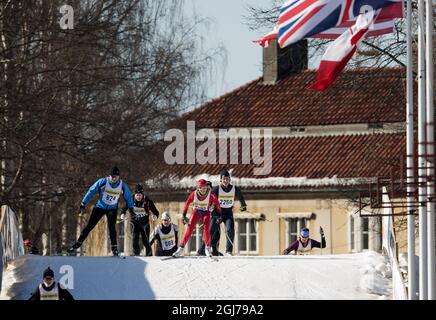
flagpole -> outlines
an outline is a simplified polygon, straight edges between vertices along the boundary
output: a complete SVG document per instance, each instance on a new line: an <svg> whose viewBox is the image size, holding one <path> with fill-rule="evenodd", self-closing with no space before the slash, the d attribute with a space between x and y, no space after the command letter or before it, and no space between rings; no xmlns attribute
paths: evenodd
<svg viewBox="0 0 436 320"><path fill-rule="evenodd" d="M427 184L427 220L428 272L428 300L436 300L435 285L436 278L435 275L435 223L434 182L432 178L434 175L435 156L434 147L434 108L433 101L434 97L433 86L433 7L432 9L433 1L431 0L426 0L426 113L427 125L426 123L427 143L427 175L428 179Z"/></svg>
<svg viewBox="0 0 436 320"><path fill-rule="evenodd" d="M426 163L425 158L426 147L425 142L425 136L426 132L425 127L425 110L425 77L424 26L424 7L423 0L418 0L418 179L419 223L419 296L420 300L427 300L427 239L426 198L426 185L425 181L426 171L425 167Z"/></svg>
<svg viewBox="0 0 436 320"><path fill-rule="evenodd" d="M406 134L407 142L407 148L406 153L407 157L406 162L406 176L408 212L407 220L408 240L408 300L415 300L417 296L415 256L415 219L414 210L412 204L414 200L413 194L415 190L414 185L415 180L414 177L414 120L413 97L413 75L412 40L412 11L411 7L412 0L407 0L407 15L406 13L407 30L406 34L407 40L407 59L406 70L407 93L406 110L407 116L406 120L407 130Z"/></svg>

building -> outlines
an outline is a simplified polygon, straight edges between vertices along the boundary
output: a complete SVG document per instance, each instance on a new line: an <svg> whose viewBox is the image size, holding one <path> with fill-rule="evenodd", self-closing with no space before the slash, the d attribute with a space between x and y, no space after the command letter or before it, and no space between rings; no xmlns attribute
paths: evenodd
<svg viewBox="0 0 436 320"><path fill-rule="evenodd" d="M206 178L217 184L219 171L224 167L231 171L233 183L241 187L248 205L248 213L239 213L239 203L235 206L236 232L234 253L242 255L278 255L294 240L303 226L309 227L313 238L319 240L319 226L324 227L328 247L322 252L335 254L361 251L366 249L381 250L381 226L380 217L361 217L357 203L358 195L368 190L368 182L374 181L377 177L388 176L393 169L398 171L400 158L405 152L405 70L400 68L366 69L345 70L334 85L323 93L305 89L315 80L316 71L307 70L307 44L278 49L276 42L264 49L263 76L256 79L183 115L171 125L178 128L184 128L187 137L188 121L194 121L196 129L208 129L219 137L219 133L229 130L238 136L238 140L217 139L217 143L229 141L225 148L229 151L221 159L219 153L215 154L216 162L226 159L225 163L186 164L190 155L185 153L183 164L166 165L156 170L156 179L148 181L150 192L161 210L168 210L179 218L179 225L184 202L189 192L194 189L196 178ZM252 156L255 140L259 137L260 149L267 147L266 133L271 133L271 168L264 175L254 174L261 165L253 162L253 157L247 162L241 154L251 148ZM197 225L197 231L192 237L186 250L194 253L201 242L201 227ZM222 251L227 237L222 232L220 246ZM237 151L238 163L230 163L230 158ZM202 143L197 141L197 148Z"/></svg>

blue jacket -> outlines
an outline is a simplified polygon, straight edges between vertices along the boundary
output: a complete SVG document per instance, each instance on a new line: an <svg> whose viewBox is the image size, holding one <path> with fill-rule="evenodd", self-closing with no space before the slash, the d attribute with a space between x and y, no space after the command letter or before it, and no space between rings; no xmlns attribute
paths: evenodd
<svg viewBox="0 0 436 320"><path fill-rule="evenodd" d="M97 207L106 210L110 210L118 208L118 204L113 205L109 205L105 204L102 200L103 192L105 188L107 179L106 177L100 179L93 184L89 189L82 201L83 205L87 205L87 204L95 193L99 192L99 199L96 205ZM123 183L122 188L122 193L123 197L127 204L128 208L133 208L133 197L129 189L127 184L119 178L119 181L114 184L109 180L110 185L114 188L118 187L121 182Z"/></svg>

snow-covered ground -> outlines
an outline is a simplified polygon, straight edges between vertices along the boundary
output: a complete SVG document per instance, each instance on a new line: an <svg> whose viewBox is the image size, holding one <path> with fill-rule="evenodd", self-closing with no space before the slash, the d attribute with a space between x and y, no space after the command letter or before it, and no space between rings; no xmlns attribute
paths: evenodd
<svg viewBox="0 0 436 320"><path fill-rule="evenodd" d="M218 262L205 258L187 258L162 261L159 257L129 257L122 259L111 257L47 257L28 255L21 257L10 264L4 274L0 299L27 299L41 280L43 270L49 266L55 271L55 277L58 281L64 274L58 273L63 265L72 266L74 272L73 287L70 291L76 299L247 299L391 299L390 269L385 257L373 252L357 253L359 254L298 256L220 257Z"/></svg>

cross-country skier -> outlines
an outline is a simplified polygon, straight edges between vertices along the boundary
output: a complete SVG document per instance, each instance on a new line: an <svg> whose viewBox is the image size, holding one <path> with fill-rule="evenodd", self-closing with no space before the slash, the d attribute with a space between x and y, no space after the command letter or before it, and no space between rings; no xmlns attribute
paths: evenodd
<svg viewBox="0 0 436 320"><path fill-rule="evenodd" d="M310 238L309 228L304 228L301 230L300 237L295 241L288 246L283 252L284 255L286 255L293 251L295 255L298 254L309 254L312 248L326 248L326 242L323 229L320 226L321 243L315 240Z"/></svg>
<svg viewBox="0 0 436 320"><path fill-rule="evenodd" d="M112 251L115 257L119 255L117 243L116 226L118 204L121 194L126 202L130 212L133 212L133 206L132 195L127 184L120 177L120 171L116 166L112 168L110 176L98 180L91 186L84 197L80 206L80 215L83 215L85 207L95 193L99 192L99 199L93 209L87 225L83 230L77 241L67 252L71 253L75 252L82 244L90 232L96 225L101 218L106 214L108 225Z"/></svg>
<svg viewBox="0 0 436 320"><path fill-rule="evenodd" d="M184 247L188 241L199 219L203 224L203 228L204 240L206 245L205 252L207 256L212 256L210 245L211 241L210 237L211 207L213 204L218 214L221 214L221 209L218 200L208 187L206 180L200 179L197 183L197 190L192 192L191 193L185 203L183 211L183 222L184 224L188 223L188 226L177 250L173 255L175 257L182 255ZM190 203L193 203L193 209L189 221L186 216Z"/></svg>
<svg viewBox="0 0 436 320"><path fill-rule="evenodd" d="M43 282L39 284L39 285L36 289L32 295L29 300L74 300L74 299L70 292L66 289L60 284L54 281L54 274L53 270L48 267L43 273Z"/></svg>
<svg viewBox="0 0 436 320"><path fill-rule="evenodd" d="M222 170L220 173L220 185L213 188L212 193L218 198L222 212L221 217L226 230L226 255L231 256L233 251L234 235L235 235L234 226L233 208L235 201L235 196L239 201L241 206L240 211L242 212L247 210L246 202L239 187L230 184L230 173L226 170ZM220 227L218 223L216 230L211 230L212 238L212 247L214 255L219 255L218 247L220 236ZM213 222L211 228L215 227ZM200 247L199 253L201 253L201 249Z"/></svg>
<svg viewBox="0 0 436 320"><path fill-rule="evenodd" d="M211 241L212 255L217 256L222 256L223 254L218 251L218 248L220 236L220 223L223 221L220 219L220 215L218 215L214 209L213 204L211 207L212 221L211 219L210 229ZM206 255L205 254L205 244L203 240L202 244L198 250L197 255L202 256ZM210 190L213 190L213 187L211 181L206 181L207 184Z"/></svg>
<svg viewBox="0 0 436 320"><path fill-rule="evenodd" d="M177 250L178 236L178 228L176 224L171 223L171 217L169 212L165 211L162 215L161 220L161 224L156 227L153 233L152 239L150 241L150 246L157 240L157 248L155 254L157 256L170 256Z"/></svg>
<svg viewBox="0 0 436 320"><path fill-rule="evenodd" d="M149 197L144 194L144 189L141 184L137 184L134 194L133 199L134 208L133 209L133 213L131 215L131 222L133 226L133 249L134 255L138 256L140 253L139 237L141 236L143 244L145 248L146 256L153 256L152 249L149 243L150 227L150 220L149 218L151 213L153 222L157 220L159 216L159 212L156 207L153 201ZM123 220L128 207L126 203L122 209L121 220Z"/></svg>

